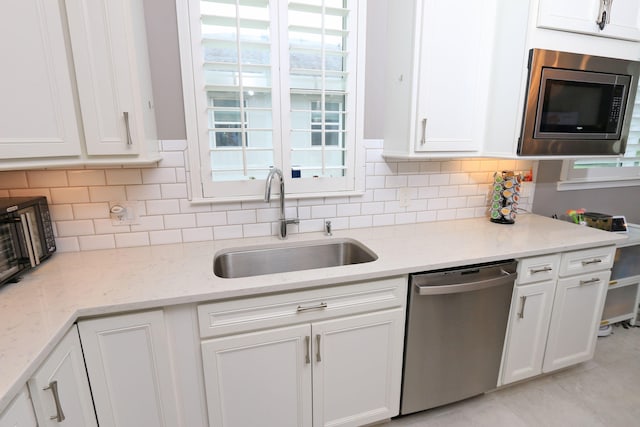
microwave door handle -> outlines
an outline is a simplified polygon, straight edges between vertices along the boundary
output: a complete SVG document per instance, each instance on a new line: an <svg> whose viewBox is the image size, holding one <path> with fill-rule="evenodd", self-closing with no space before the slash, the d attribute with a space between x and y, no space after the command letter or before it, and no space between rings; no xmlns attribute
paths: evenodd
<svg viewBox="0 0 640 427"><path fill-rule="evenodd" d="M30 229L29 222L29 213L21 213L20 217L23 233L25 237L25 246L27 247L27 251L29 256L31 267L35 267L39 262L39 258L36 263L36 258L34 254L33 235Z"/></svg>

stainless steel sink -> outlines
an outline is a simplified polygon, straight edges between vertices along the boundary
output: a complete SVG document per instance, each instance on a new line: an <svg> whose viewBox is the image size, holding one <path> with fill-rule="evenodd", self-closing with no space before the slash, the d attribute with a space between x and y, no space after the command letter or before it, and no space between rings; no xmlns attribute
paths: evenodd
<svg viewBox="0 0 640 427"><path fill-rule="evenodd" d="M258 246L239 249L229 249L218 252L214 258L214 275L223 278L236 278L295 271L364 263L374 261L378 258L375 253L358 241L351 239L330 239L332 240L315 241L265 246Z"/></svg>

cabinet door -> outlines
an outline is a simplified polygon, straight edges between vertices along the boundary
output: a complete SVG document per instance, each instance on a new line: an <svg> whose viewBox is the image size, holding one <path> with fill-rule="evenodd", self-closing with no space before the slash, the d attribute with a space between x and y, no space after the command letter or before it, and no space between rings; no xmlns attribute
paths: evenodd
<svg viewBox="0 0 640 427"><path fill-rule="evenodd" d="M146 50L136 52L136 32L144 32L144 20L135 21L135 16L142 17L142 0L67 0L66 4L71 42L73 50L79 97L82 113L88 155L111 155L138 154L144 134L140 130L143 126L140 110L142 102L139 98L141 87L136 85L135 76L139 66L138 61L145 61Z"/></svg>
<svg viewBox="0 0 640 427"><path fill-rule="evenodd" d="M26 387L18 394L18 395L0 415L0 427L37 427L36 419L29 399L29 395Z"/></svg>
<svg viewBox="0 0 640 427"><path fill-rule="evenodd" d="M40 426L91 427L97 424L77 328L75 324L28 382Z"/></svg>
<svg viewBox="0 0 640 427"><path fill-rule="evenodd" d="M222 427L271 426L286 427L303 427L312 425L311 410L311 341L309 324L294 326L207 340L202 342L202 351L206 394L210 426Z"/></svg>
<svg viewBox="0 0 640 427"><path fill-rule="evenodd" d="M640 41L640 3L636 0L620 0L612 1L610 12L610 22L601 30L597 23L599 17L602 0L565 0L561 1L551 0L541 0L539 4L537 27L568 31L635 41Z"/></svg>
<svg viewBox="0 0 640 427"><path fill-rule="evenodd" d="M553 301L555 281L547 281L539 283L515 287L509 322L509 326L502 372L502 384L506 384L541 374Z"/></svg>
<svg viewBox="0 0 640 427"><path fill-rule="evenodd" d="M548 372L591 359L594 353L598 329L602 313L606 290L610 274L609 270L558 280L554 300L551 320L543 368L543 372Z"/></svg>
<svg viewBox="0 0 640 427"><path fill-rule="evenodd" d="M314 427L327 426L358 426L386 419L398 414L400 394L404 311L400 309L348 317L316 323L312 324L313 356L313 393Z"/></svg>
<svg viewBox="0 0 640 427"><path fill-rule="evenodd" d="M61 14L58 2L46 0L23 0L2 3L0 7L0 55L3 64L0 85L0 159L16 159L80 155L80 139L73 98L73 93Z"/></svg>
<svg viewBox="0 0 640 427"><path fill-rule="evenodd" d="M420 53L419 68L417 72L418 90L415 151L434 151L471 152L480 150L483 138L490 67L486 66L486 58L490 56L490 45L495 3L463 0L450 0L446 1L426 0L423 4L421 26L423 35L416 46Z"/></svg>
<svg viewBox="0 0 640 427"><path fill-rule="evenodd" d="M84 350L86 366L93 394L99 426L126 426L137 427L141 426L168 427L178 425L177 414L168 344L162 310L85 320L78 323L82 345Z"/></svg>

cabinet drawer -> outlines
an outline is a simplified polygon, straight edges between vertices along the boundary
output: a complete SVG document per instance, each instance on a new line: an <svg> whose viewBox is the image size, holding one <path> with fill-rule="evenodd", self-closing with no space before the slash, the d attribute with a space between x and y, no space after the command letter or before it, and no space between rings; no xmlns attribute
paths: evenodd
<svg viewBox="0 0 640 427"><path fill-rule="evenodd" d="M302 291L209 303L198 306L198 318L201 338L204 338L304 322L394 307L404 306L406 302L407 276L390 278Z"/></svg>
<svg viewBox="0 0 640 427"><path fill-rule="evenodd" d="M615 246L602 247L584 250L569 252L563 254L560 266L559 274L563 277L587 273L597 271L610 269L612 267L615 253Z"/></svg>
<svg viewBox="0 0 640 427"><path fill-rule="evenodd" d="M554 254L548 255L521 259L518 265L518 274L517 283L518 285L531 283L554 279L558 272L561 258L560 254Z"/></svg>

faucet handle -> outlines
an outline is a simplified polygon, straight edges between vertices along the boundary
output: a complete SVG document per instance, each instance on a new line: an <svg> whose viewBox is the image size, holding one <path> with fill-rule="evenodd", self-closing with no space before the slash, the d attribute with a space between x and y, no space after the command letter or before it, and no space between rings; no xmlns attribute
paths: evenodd
<svg viewBox="0 0 640 427"><path fill-rule="evenodd" d="M325 220L325 235L328 236L332 236L331 225L331 221L327 220L326 222Z"/></svg>

